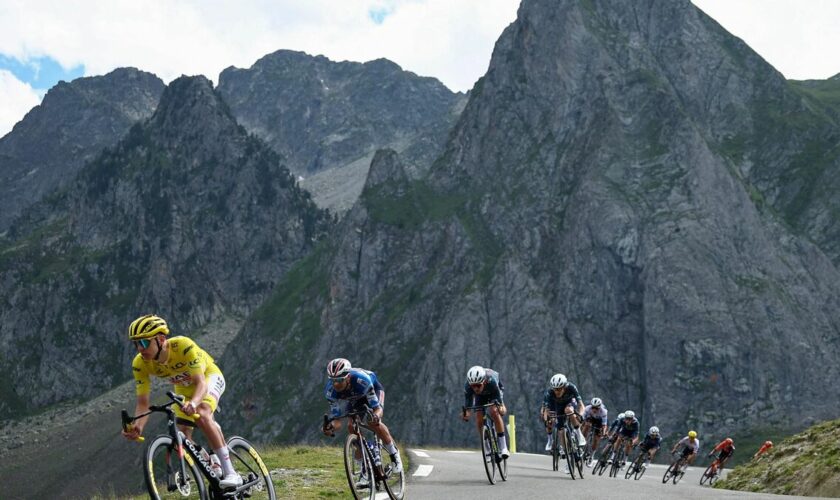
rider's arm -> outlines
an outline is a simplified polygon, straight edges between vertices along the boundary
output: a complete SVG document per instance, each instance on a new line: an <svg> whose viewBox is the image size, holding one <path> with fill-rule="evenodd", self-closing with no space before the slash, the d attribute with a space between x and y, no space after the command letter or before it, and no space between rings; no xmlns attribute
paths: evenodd
<svg viewBox="0 0 840 500"><path fill-rule="evenodd" d="M134 415L139 415L148 411L150 404L150 398L148 393L144 394L137 394L136 403ZM133 425L136 430L138 435L142 434L142 432L148 420L149 416L145 416L134 421Z"/></svg>

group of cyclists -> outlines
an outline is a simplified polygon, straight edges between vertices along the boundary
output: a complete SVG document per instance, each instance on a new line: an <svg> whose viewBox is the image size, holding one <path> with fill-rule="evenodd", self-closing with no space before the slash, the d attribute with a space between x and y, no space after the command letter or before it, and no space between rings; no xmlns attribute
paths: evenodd
<svg viewBox="0 0 840 500"><path fill-rule="evenodd" d="M169 337L170 331L165 319L155 315L144 315L132 322L128 329L128 337L138 352L131 363L136 385L136 401L135 414L145 413L150 407L150 376L168 379L175 387L175 393L184 396L184 403L175 409L179 428L189 439L196 425L203 431L213 450L214 465L220 469L222 488L235 488L242 485L242 478L234 471L222 430L213 417L225 388L224 376L212 358L192 340L183 336ZM552 426L564 426L567 418L576 433L579 446L586 446L586 436L591 432L592 450L596 450L603 439L608 440L602 454L623 445L627 457L635 445L646 454L646 462L652 460L663 443L658 427L652 425L640 441L640 423L632 409L624 411L609 425L608 411L601 398L595 397L586 405L577 387L559 372L550 378L539 413L548 437L546 452L552 449ZM369 416L365 423L381 440L396 470L402 473L403 467L399 451L387 426L382 422L385 397L384 389L375 372L352 366L346 358L335 358L327 364L324 393L329 405L329 419L325 419L322 431L325 435L333 435L341 426L343 418L350 412L367 411ZM506 459L510 456L502 417L508 412L504 402L504 387L498 372L481 366L473 366L468 370L464 387L463 421L468 421L473 413L469 408L486 407L495 429L501 456ZM677 449L692 464L700 450L700 442L693 430L675 444L671 452L676 453ZM736 449L730 437L715 446L710 455L717 453L720 468ZM133 427L122 431L124 438L136 441L141 435L149 417L138 418ZM474 411L476 427L481 435L485 409L479 408ZM348 431L354 432L352 421L348 421ZM354 459L362 460L358 449ZM370 480L362 476L360 483ZM561 454L565 443L560 443Z"/></svg>

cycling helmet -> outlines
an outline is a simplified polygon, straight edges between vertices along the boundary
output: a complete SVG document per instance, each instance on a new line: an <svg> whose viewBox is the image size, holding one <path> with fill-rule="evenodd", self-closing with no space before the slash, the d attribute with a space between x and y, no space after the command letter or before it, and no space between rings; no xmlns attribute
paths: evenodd
<svg viewBox="0 0 840 500"><path fill-rule="evenodd" d="M138 318L131 323L128 329L128 336L130 341L151 338L159 334L169 335L169 329L165 320L155 315L145 315Z"/></svg>
<svg viewBox="0 0 840 500"><path fill-rule="evenodd" d="M624 417L626 419L631 419L635 418L635 413L631 410L627 410L626 412L625 410Z"/></svg>
<svg viewBox="0 0 840 500"><path fill-rule="evenodd" d="M726 438L725 441L728 445L732 445L734 441L733 440L732 438Z"/></svg>
<svg viewBox="0 0 840 500"><path fill-rule="evenodd" d="M594 408L599 408L602 404L602 400L599 398L596 397L591 400L591 406Z"/></svg>
<svg viewBox="0 0 840 500"><path fill-rule="evenodd" d="M467 376L467 380L469 384L479 384L485 381L486 375L486 370L482 367L477 365L472 367L468 370Z"/></svg>
<svg viewBox="0 0 840 500"><path fill-rule="evenodd" d="M553 376L550 380L550 385L552 389L560 388L566 386L568 382L565 375L558 373Z"/></svg>
<svg viewBox="0 0 840 500"><path fill-rule="evenodd" d="M773 442L768 440L768 441L764 442L766 443L764 444L772 447L773 446Z"/></svg>
<svg viewBox="0 0 840 500"><path fill-rule="evenodd" d="M336 358L329 362L327 366L327 373L328 377L333 378L339 378L346 377L349 373L352 367L350 362L346 359L342 358Z"/></svg>
<svg viewBox="0 0 840 500"><path fill-rule="evenodd" d="M649 430L649 434L654 435L654 436L659 435L659 428L656 426L651 426Z"/></svg>
<svg viewBox="0 0 840 500"><path fill-rule="evenodd" d="M624 413L620 413L618 416L619 421L620 420L623 420L625 418L625 414Z"/></svg>
<svg viewBox="0 0 840 500"><path fill-rule="evenodd" d="M688 437L691 438L696 438L697 436L697 432L692 430L688 432Z"/></svg>

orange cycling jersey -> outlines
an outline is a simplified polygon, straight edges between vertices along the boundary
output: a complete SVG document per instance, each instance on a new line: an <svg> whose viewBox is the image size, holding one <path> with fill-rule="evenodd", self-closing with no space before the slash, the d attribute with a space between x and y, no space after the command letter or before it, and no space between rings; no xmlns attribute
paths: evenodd
<svg viewBox="0 0 840 500"><path fill-rule="evenodd" d="M734 444L730 444L725 440L724 440L714 447L714 452L720 451L731 452L735 449Z"/></svg>

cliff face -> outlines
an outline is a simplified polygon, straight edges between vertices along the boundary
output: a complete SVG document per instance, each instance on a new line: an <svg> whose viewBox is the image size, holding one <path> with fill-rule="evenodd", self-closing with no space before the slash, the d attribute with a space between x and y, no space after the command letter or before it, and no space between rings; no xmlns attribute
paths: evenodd
<svg viewBox="0 0 840 500"><path fill-rule="evenodd" d="M307 193L299 189L278 155L239 126L207 79L181 77L167 88L154 115L145 123L135 125L122 141L83 168L74 181L25 212L10 229L0 248L0 265L3 269L0 296L0 366L6 377L0 397L0 417L29 412L55 402L93 396L130 376L130 358L134 353L124 334L129 321L147 310L169 318L174 332L185 333L225 314L245 315L264 299L291 263L307 253L331 223L327 215L315 207Z"/></svg>
<svg viewBox="0 0 840 500"><path fill-rule="evenodd" d="M231 375L228 398L243 402L236 412L250 428L282 438L305 440L323 405L323 366L336 355L379 373L388 393L388 422L403 441L466 445L473 436L452 421L461 405L464 373L473 363L489 366L501 372L512 412L528 415L539 407L541 392L554 372L565 372L587 398L601 396L611 410L635 409L645 425L659 425L667 435L691 426L708 436L761 425L787 426L792 411L817 419L832 414L840 390L822 383L837 375L840 275L835 266L834 220L819 226L805 214L830 213L837 198L829 173L836 170L836 154L820 149L817 162L800 163L811 147L839 136L829 102L806 95L687 1L586 1L524 0L515 21L498 40L487 75L477 83L441 157L423 178L413 178L395 152L380 152L372 164L362 196L327 243L295 267L244 328L242 339L226 351L223 362L243 369ZM539 428L524 425L519 432L525 449L539 447Z"/></svg>
<svg viewBox="0 0 840 500"><path fill-rule="evenodd" d="M322 56L312 57L304 53L282 50L263 57L249 69L227 68L219 77L219 91L240 123L250 132L263 139L287 160L289 169L295 174L304 177L304 186L312 191L318 204L341 212L350 207L360 193L370 161L376 149L387 147L400 151L414 171L424 171L439 154L449 131L463 107L465 95L450 91L436 79L417 76L384 59L364 63L334 62Z"/></svg>
<svg viewBox="0 0 840 500"><path fill-rule="evenodd" d="M49 91L40 105L35 107L6 135L0 139L0 232L6 230L16 216L54 189L64 186L72 180L85 163L91 160L105 148L114 146L133 124L149 118L154 111L164 87L163 82L154 75L131 68L121 68L103 76L76 79L69 83L61 82Z"/></svg>

